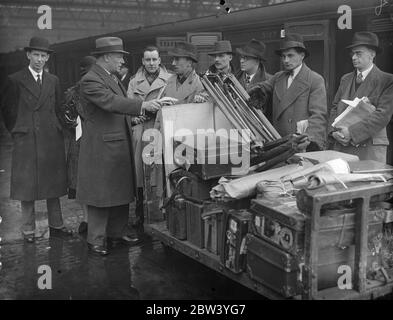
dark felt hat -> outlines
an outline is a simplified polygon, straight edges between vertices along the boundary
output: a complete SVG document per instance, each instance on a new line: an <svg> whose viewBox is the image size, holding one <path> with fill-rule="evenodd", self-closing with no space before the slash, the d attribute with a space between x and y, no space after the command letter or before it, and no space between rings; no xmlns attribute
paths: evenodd
<svg viewBox="0 0 393 320"><path fill-rule="evenodd" d="M357 46L365 46L370 47L376 51L376 53L381 53L383 49L379 47L379 41L378 37L375 33L369 32L356 32L354 35L352 40L352 44L345 48L350 49Z"/></svg>
<svg viewBox="0 0 393 320"><path fill-rule="evenodd" d="M264 43L255 39L252 39L247 45L241 48L236 49L237 53L238 53L243 56L246 56L261 60L266 61L265 56L266 47Z"/></svg>
<svg viewBox="0 0 393 320"><path fill-rule="evenodd" d="M197 48L193 44L185 42L177 42L174 49L168 53L170 56L177 57L187 57L191 59L196 62L198 62L197 53Z"/></svg>
<svg viewBox="0 0 393 320"><path fill-rule="evenodd" d="M274 52L276 52L276 54L281 55L283 51L293 48L299 49L305 53L305 57L309 57L309 53L307 49L304 44L302 35L294 33L290 34L287 34L280 44L280 48Z"/></svg>
<svg viewBox="0 0 393 320"><path fill-rule="evenodd" d="M122 39L117 37L104 37L96 39L96 46L95 51L91 52L91 56L92 55L96 56L108 53L116 53L129 54L129 52L124 51Z"/></svg>
<svg viewBox="0 0 393 320"><path fill-rule="evenodd" d="M217 42L214 44L214 47L211 52L208 52L208 55L213 55L225 53L233 54L232 46L231 45L230 41L226 40L222 40Z"/></svg>
<svg viewBox="0 0 393 320"><path fill-rule="evenodd" d="M42 51L49 53L55 52L53 50L49 49L49 47L50 45L48 40L44 38L40 37L33 37L30 39L29 46L25 47L25 51L37 50Z"/></svg>

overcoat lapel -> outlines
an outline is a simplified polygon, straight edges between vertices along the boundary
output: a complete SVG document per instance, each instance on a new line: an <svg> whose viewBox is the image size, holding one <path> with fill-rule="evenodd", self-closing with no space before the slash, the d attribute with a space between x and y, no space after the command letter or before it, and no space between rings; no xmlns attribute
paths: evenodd
<svg viewBox="0 0 393 320"><path fill-rule="evenodd" d="M298 96L302 94L309 86L307 80L309 72L310 72L307 66L304 63L300 71L293 81L290 87L287 90L287 75L283 72L278 80L277 85L278 90L277 95L279 98L281 94L281 102L278 104L276 112L276 119L278 119L283 112L296 100Z"/></svg>
<svg viewBox="0 0 393 320"><path fill-rule="evenodd" d="M96 65L93 66L94 69L93 69L104 81L111 89L113 92L119 95L125 96L124 89L123 87L123 90L120 86L120 84L116 83L116 82L103 68L96 64Z"/></svg>
<svg viewBox="0 0 393 320"><path fill-rule="evenodd" d="M365 97L369 97L370 95L378 85L378 78L380 71L375 65L374 65L372 69L365 79L360 85L357 90L355 94L356 97L360 98Z"/></svg>
<svg viewBox="0 0 393 320"><path fill-rule="evenodd" d="M195 79L197 75L195 71L195 70L190 73L190 74L186 80L177 89L176 86L177 76L173 76L173 77L169 79L170 83L168 83L168 88L172 88L173 91L177 93L177 99L180 100L184 100L193 93L195 89L192 85L192 84Z"/></svg>
<svg viewBox="0 0 393 320"><path fill-rule="evenodd" d="M25 88L26 87L38 100L40 93L40 89L32 74L31 73L28 68L25 68L22 77L21 82Z"/></svg>

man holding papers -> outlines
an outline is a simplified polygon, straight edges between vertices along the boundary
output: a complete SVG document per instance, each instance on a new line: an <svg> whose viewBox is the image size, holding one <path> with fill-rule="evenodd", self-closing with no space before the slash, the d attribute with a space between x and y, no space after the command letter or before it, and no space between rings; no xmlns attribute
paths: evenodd
<svg viewBox="0 0 393 320"><path fill-rule="evenodd" d="M329 137L332 149L356 155L362 160L374 160L385 163L388 140L386 132L386 127L392 117L393 109L393 75L382 71L373 63L376 54L381 52L377 35L371 32L356 32L353 38L352 44L348 47L355 70L343 76L336 94L330 114Z"/></svg>

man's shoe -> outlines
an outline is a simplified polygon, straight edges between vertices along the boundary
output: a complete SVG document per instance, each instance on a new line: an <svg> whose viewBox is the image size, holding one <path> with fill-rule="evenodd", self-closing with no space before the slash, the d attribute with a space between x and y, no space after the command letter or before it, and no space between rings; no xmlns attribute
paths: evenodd
<svg viewBox="0 0 393 320"><path fill-rule="evenodd" d="M50 227L49 228L50 237L68 237L73 235L73 234L72 230L65 228L67 227L63 227L60 229L58 229Z"/></svg>
<svg viewBox="0 0 393 320"><path fill-rule="evenodd" d="M88 227L88 223L84 221L82 221L79 226L78 228L78 232L79 234L83 234L87 233Z"/></svg>
<svg viewBox="0 0 393 320"><path fill-rule="evenodd" d="M24 238L25 242L30 243L34 243L35 241L35 239L34 234L30 234L32 235L24 235Z"/></svg>
<svg viewBox="0 0 393 320"><path fill-rule="evenodd" d="M93 245L89 243L88 244L88 249L93 253L95 253L104 256L109 254L108 250L103 246L97 245Z"/></svg>
<svg viewBox="0 0 393 320"><path fill-rule="evenodd" d="M108 237L107 242L108 240L108 244L112 247L115 247L121 245L135 245L141 243L141 239L140 239L136 237L126 236L124 236L120 238L114 238Z"/></svg>

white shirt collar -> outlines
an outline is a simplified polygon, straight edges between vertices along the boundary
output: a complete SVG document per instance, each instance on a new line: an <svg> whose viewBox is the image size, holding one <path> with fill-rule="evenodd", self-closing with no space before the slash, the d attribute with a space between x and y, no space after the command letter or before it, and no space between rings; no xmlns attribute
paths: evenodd
<svg viewBox="0 0 393 320"><path fill-rule="evenodd" d="M293 68L293 73L292 78L295 78L300 71L300 70L302 66L302 64L299 65L299 66L294 69Z"/></svg>
<svg viewBox="0 0 393 320"><path fill-rule="evenodd" d="M362 73L363 81L366 78L372 69L374 65L375 64L371 64L371 66L367 69L366 70L361 72L358 69L357 71L357 75L359 75L359 73Z"/></svg>
<svg viewBox="0 0 393 320"><path fill-rule="evenodd" d="M42 77L43 71L42 69L40 73L38 73L34 70L32 69L30 65L28 67L35 80L36 81L37 81L37 77L39 74L42 82Z"/></svg>

